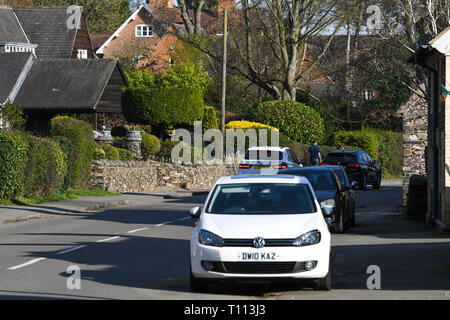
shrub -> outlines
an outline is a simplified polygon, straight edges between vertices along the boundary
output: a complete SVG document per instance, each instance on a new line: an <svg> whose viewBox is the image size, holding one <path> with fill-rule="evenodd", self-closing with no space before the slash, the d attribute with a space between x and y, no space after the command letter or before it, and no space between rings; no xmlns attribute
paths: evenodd
<svg viewBox="0 0 450 320"><path fill-rule="evenodd" d="M206 131L210 129L218 129L219 127L219 121L216 116L216 112L214 108L210 106L206 106L204 110L203 123L202 122L203 130Z"/></svg>
<svg viewBox="0 0 450 320"><path fill-rule="evenodd" d="M26 120L24 117L23 113L23 109L18 105L8 100L2 107L1 105L1 110L3 121L7 122L7 127L12 130L15 130L20 128L24 126L26 122Z"/></svg>
<svg viewBox="0 0 450 320"><path fill-rule="evenodd" d="M135 160L135 156L128 150L122 148L118 148L119 156L120 160L123 161L130 161Z"/></svg>
<svg viewBox="0 0 450 320"><path fill-rule="evenodd" d="M35 137L24 133L24 137L28 142L28 159L25 171L26 173L25 179L24 196L47 196L61 189L64 182L64 178L67 172L67 157L57 142L47 139Z"/></svg>
<svg viewBox="0 0 450 320"><path fill-rule="evenodd" d="M350 145L355 146L361 149L366 151L374 160L378 159L379 141L377 135L374 131L368 130L364 130L350 131L340 131L335 134L334 139L334 143L337 145L341 144L344 145Z"/></svg>
<svg viewBox="0 0 450 320"><path fill-rule="evenodd" d="M166 140L161 143L161 147L159 153L158 151L157 156L163 157L166 158L170 158L171 156L172 149L179 143L180 143L180 141L176 141Z"/></svg>
<svg viewBox="0 0 450 320"><path fill-rule="evenodd" d="M251 120L275 127L277 128L291 140L309 144L315 139L317 139L319 143L323 143L325 136L325 132L323 120L317 112L304 104L292 101L267 101L256 105L249 113Z"/></svg>
<svg viewBox="0 0 450 320"><path fill-rule="evenodd" d="M111 131L111 135L114 137L124 137L126 134L128 130L125 126L115 126Z"/></svg>
<svg viewBox="0 0 450 320"><path fill-rule="evenodd" d="M24 186L24 172L27 162L27 152L28 144L22 136L10 131L0 130L0 198L4 199L9 198L13 198L20 195L22 193Z"/></svg>
<svg viewBox="0 0 450 320"><path fill-rule="evenodd" d="M106 158L106 154L104 150L102 148L96 147L94 151L94 156L92 157L96 160L102 160Z"/></svg>
<svg viewBox="0 0 450 320"><path fill-rule="evenodd" d="M124 149L125 147L125 141L123 137L115 137L114 136L112 145L117 148L121 148Z"/></svg>
<svg viewBox="0 0 450 320"><path fill-rule="evenodd" d="M144 132L141 132L142 139L141 148L141 152L144 158L147 158L151 156L155 156L160 150L161 146L160 140L155 136Z"/></svg>
<svg viewBox="0 0 450 320"><path fill-rule="evenodd" d="M225 129L242 130L246 134L248 130L253 129L255 130L257 137L257 145L260 146L268 145L272 145L271 141L272 139L272 131L277 131L279 135L279 133L277 128L260 123L252 122L242 120L244 121L232 121L225 125ZM234 151L244 151L250 147L251 147L250 143L250 139L246 138L245 141L245 147L244 145L245 150L238 150L238 142L236 137L234 140ZM264 142L259 139L262 137L261 131L265 129L266 133L267 141ZM225 142L227 145L227 136L228 132L226 130L225 135ZM228 154L231 150L226 150Z"/></svg>
<svg viewBox="0 0 450 320"><path fill-rule="evenodd" d="M68 164L68 172L65 178L64 187L67 188L82 190L86 188L90 175L92 161L95 147L92 131L92 126L86 122L69 118L55 118L50 121L50 133L60 145L63 151L67 154Z"/></svg>
<svg viewBox="0 0 450 320"><path fill-rule="evenodd" d="M121 98L123 113L127 121L134 123L150 124L157 126L173 124L173 125L182 124L191 125L198 120L202 120L203 116L203 97L200 89L172 88L153 88L149 89L135 88L124 88L122 91L122 98Z"/></svg>
<svg viewBox="0 0 450 320"><path fill-rule="evenodd" d="M118 160L120 159L119 154L119 149L111 145L103 144L98 144L98 148L102 149L105 153L105 159L110 160Z"/></svg>

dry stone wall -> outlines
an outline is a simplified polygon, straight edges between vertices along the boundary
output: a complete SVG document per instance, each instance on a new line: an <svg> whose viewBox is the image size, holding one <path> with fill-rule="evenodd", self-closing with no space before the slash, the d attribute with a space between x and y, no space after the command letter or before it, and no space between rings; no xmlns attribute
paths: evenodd
<svg viewBox="0 0 450 320"><path fill-rule="evenodd" d="M231 176L237 174L237 168L235 165L217 164L187 165L159 162L150 160L146 161L125 161L97 160L93 162L90 183L93 188L100 189L104 189L113 192L152 192L158 187L180 188L193 189L210 189L218 179L224 176Z"/></svg>

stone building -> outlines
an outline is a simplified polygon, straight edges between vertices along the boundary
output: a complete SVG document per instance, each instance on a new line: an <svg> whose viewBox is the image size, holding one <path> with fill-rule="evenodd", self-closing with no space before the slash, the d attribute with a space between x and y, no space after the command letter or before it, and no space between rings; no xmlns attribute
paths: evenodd
<svg viewBox="0 0 450 320"><path fill-rule="evenodd" d="M402 106L397 113L403 120L403 185L402 202L403 206L407 206L407 198L410 178L414 175L426 175L426 152L428 133L428 110L426 101L415 94Z"/></svg>
<svg viewBox="0 0 450 320"><path fill-rule="evenodd" d="M450 229L450 112L450 97L443 93L450 87L450 26L429 42L421 47L416 51L415 55L410 61L416 63L428 71L428 125L427 172L428 203L427 222L438 225L441 230Z"/></svg>

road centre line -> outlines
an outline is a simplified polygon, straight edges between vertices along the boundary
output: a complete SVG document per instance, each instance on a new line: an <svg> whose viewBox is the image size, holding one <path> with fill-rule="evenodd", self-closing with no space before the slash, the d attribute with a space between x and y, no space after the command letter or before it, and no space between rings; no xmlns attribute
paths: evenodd
<svg viewBox="0 0 450 320"><path fill-rule="evenodd" d="M76 247L70 248L56 253L60 255L63 254L75 251L79 249L81 249L87 246L88 245L81 245Z"/></svg>
<svg viewBox="0 0 450 320"><path fill-rule="evenodd" d="M139 229L131 230L127 232L129 234L145 230L148 230L148 228L141 228Z"/></svg>
<svg viewBox="0 0 450 320"><path fill-rule="evenodd" d="M46 259L47 258L37 258L35 259L34 259L22 264L8 268L8 270L14 270L30 265Z"/></svg>
<svg viewBox="0 0 450 320"><path fill-rule="evenodd" d="M109 238L96 241L97 243L110 241L116 239L120 238L120 236L116 236Z"/></svg>

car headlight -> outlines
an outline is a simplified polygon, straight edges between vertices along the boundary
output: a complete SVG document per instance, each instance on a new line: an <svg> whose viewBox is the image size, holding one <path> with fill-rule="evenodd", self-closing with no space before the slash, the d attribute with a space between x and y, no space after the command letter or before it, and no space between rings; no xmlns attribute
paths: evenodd
<svg viewBox="0 0 450 320"><path fill-rule="evenodd" d="M335 209L334 208L336 207L336 203L334 199L328 199L320 203L321 208L327 207Z"/></svg>
<svg viewBox="0 0 450 320"><path fill-rule="evenodd" d="M202 229L199 233L199 242L204 245L212 246L221 247L224 245L224 240L220 237L213 233Z"/></svg>
<svg viewBox="0 0 450 320"><path fill-rule="evenodd" d="M294 245L300 247L300 246L304 246L313 245L319 243L321 239L321 234L319 230L312 230L300 236L294 240Z"/></svg>

